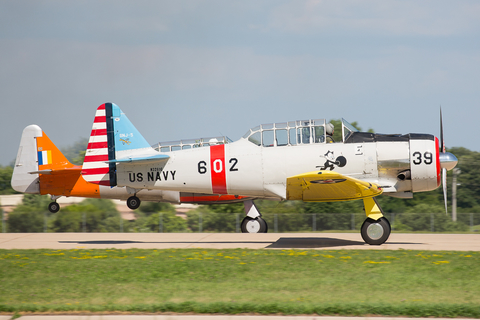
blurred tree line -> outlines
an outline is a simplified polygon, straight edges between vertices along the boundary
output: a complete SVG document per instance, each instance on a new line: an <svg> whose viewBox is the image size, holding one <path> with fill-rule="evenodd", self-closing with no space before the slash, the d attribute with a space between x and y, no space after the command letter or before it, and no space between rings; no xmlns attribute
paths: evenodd
<svg viewBox="0 0 480 320"><path fill-rule="evenodd" d="M46 207L50 201L49 196L25 195L23 202L9 214L8 232L82 232L117 232L121 230L125 232L178 232L193 231L236 232L244 214L243 203L202 206L187 213L186 219L175 215L175 210L170 204L162 203L144 202L136 212L136 221L122 220L119 213L111 201L98 199L87 199L80 203L62 208L56 215L49 212ZM400 199L382 195L376 198L388 217L395 217L395 230L430 230L432 218L438 225L437 231L456 230L465 230L468 224L480 225L480 215L467 216L460 213L480 213L480 153L460 147L447 149L460 159L457 167L462 171L457 180L457 200L458 224L452 223L451 218L445 215L442 187L430 192L415 193L413 199ZM363 200L354 201L323 203L293 201L277 202L257 199L256 203L269 225L270 230L276 227L279 232L312 230L312 223L316 226L315 230L341 230L350 229L353 225L357 230L364 219ZM82 164L88 140L82 139L71 146L61 150L73 164ZM0 166L0 194L6 195L15 193L10 184L14 162L7 166ZM448 208L451 213L452 171L447 175L448 195ZM335 141L341 141L341 120L331 120L336 129L334 135ZM357 123L351 123L360 130Z"/></svg>
<svg viewBox="0 0 480 320"><path fill-rule="evenodd" d="M165 203L144 202L136 212L137 219L132 221L122 218L114 203L107 199L86 199L79 203L63 207L58 213L51 213L48 209L48 205L51 201L49 196L25 194L22 204L18 205L8 216L7 231L12 232L158 232L161 224L163 228L162 232L187 232L187 221L181 217L176 216L175 210L172 205Z"/></svg>

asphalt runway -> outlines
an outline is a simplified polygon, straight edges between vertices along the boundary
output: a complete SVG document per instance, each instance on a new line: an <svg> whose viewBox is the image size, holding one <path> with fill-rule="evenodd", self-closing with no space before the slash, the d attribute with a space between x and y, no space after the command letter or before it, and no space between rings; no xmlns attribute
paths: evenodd
<svg viewBox="0 0 480 320"><path fill-rule="evenodd" d="M378 246L372 246L364 243L359 233L278 233L256 234L226 233L0 233L0 249L105 249L110 248L123 249L132 248L155 249L182 248L209 248L216 249L239 248L262 249L335 249L398 250L440 250L463 251L480 251L480 234L411 234L393 233L385 244Z"/></svg>
<svg viewBox="0 0 480 320"><path fill-rule="evenodd" d="M212 320L247 320L251 319L260 320L412 320L412 318L388 317L359 317L321 316L311 315L307 316L303 315L299 316L289 315L271 315L261 316L239 315L26 315L18 319L33 320L45 320L49 319L62 320ZM0 316L0 320L11 320L10 316ZM415 318L415 320L430 320L433 318ZM435 318L435 320L450 320L446 318ZM462 319L466 320L469 318L464 318Z"/></svg>
<svg viewBox="0 0 480 320"><path fill-rule="evenodd" d="M251 319L260 320L410 320L413 318L387 317L357 317L321 316L311 315L307 316L303 315L299 316L291 315L271 315L261 316L239 315L26 315L19 318L19 319L32 320L45 320L49 319L62 320L212 320L247 320ZM8 320L12 319L10 315L0 315L0 320ZM415 318L415 320L430 320L433 318ZM435 318L435 320L450 320L445 318ZM462 319L466 320L469 318L464 318Z"/></svg>

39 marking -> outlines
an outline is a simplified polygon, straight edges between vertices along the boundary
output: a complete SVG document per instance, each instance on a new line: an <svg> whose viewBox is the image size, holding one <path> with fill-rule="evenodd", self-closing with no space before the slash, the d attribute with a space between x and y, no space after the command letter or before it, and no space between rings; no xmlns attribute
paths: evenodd
<svg viewBox="0 0 480 320"><path fill-rule="evenodd" d="M422 154L421 152L417 151L413 153L412 156L416 158L413 159L413 164L418 165L422 164L422 162L427 165L429 165L433 163L433 155L431 152L427 151Z"/></svg>

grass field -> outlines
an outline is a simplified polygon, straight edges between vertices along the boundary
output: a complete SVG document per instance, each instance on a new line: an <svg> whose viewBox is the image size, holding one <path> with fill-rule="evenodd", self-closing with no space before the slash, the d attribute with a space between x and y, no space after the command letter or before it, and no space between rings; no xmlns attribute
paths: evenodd
<svg viewBox="0 0 480 320"><path fill-rule="evenodd" d="M77 249L73 250L0 250L0 312L95 311L230 313L260 313L370 315L368 314L451 317L459 316L480 318L480 252L444 252L348 250L337 251L295 250L212 250L190 249L164 250L92 250Z"/></svg>

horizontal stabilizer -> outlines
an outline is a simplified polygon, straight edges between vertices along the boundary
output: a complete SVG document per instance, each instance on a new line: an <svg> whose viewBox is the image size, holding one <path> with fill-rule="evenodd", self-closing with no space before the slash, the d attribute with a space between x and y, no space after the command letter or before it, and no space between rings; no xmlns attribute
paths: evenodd
<svg viewBox="0 0 480 320"><path fill-rule="evenodd" d="M74 166L76 167L66 168L52 169L48 169L36 171L29 172L29 174L49 174L47 175L56 174L61 174L67 172L81 172L81 170L82 170L80 166Z"/></svg>
<svg viewBox="0 0 480 320"><path fill-rule="evenodd" d="M37 171L27 172L30 174L52 174L52 170L50 169L46 169L48 170L43 170Z"/></svg>
<svg viewBox="0 0 480 320"><path fill-rule="evenodd" d="M314 171L287 178L287 200L319 201L342 201L360 199L377 196L383 192L381 188L374 184L347 176L331 171Z"/></svg>
<svg viewBox="0 0 480 320"><path fill-rule="evenodd" d="M147 164L163 162L167 162L170 157L170 156L163 154L156 154L158 155L138 156L135 157L131 156L126 158L120 159L116 159L107 161L107 163L120 163L129 164L127 163L136 164Z"/></svg>

